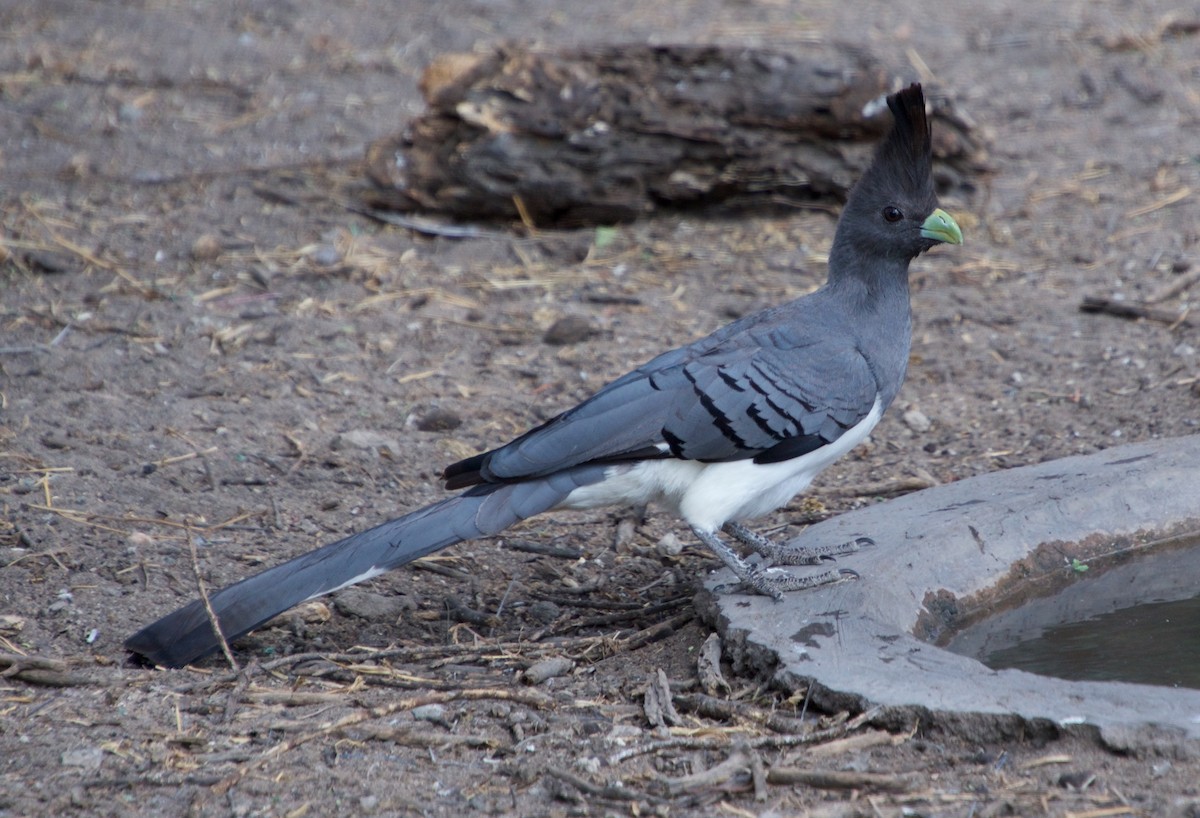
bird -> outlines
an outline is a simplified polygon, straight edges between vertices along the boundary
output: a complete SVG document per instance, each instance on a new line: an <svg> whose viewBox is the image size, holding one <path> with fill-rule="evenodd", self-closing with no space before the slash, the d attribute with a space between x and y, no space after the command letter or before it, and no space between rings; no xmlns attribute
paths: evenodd
<svg viewBox="0 0 1200 818"><path fill-rule="evenodd" d="M938 244L963 244L961 228L938 204L932 173L932 132L919 82L885 97L893 122L842 208L828 258L826 283L800 298L750 314L696 341L661 354L605 386L584 401L502 446L447 466L443 474L445 487L459 493L251 576L185 606L142 628L123 644L139 661L180 668L211 654L299 603L340 590L463 541L493 536L523 520L548 511L657 503L676 514L736 576L745 591L770 596L858 576L834 567L812 575L794 575L778 565L819 565L872 543L868 538L822 548L786 547L752 531L745 522L781 508L808 486L818 473L866 439L897 394L905 377L911 347L910 261ZM767 568L742 556L721 535L725 534L775 564Z"/></svg>

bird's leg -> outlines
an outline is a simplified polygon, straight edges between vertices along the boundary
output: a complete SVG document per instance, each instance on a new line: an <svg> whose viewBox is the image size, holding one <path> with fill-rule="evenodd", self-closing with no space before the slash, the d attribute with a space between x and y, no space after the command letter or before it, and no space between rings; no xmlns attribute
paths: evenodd
<svg viewBox="0 0 1200 818"><path fill-rule="evenodd" d="M865 547L874 546L874 541L866 537L860 537L846 543L815 546L790 547L776 543L768 538L755 532L739 522L732 521L725 523L722 530L746 545L752 550L780 565L820 565L823 561L832 560L837 556L855 553Z"/></svg>
<svg viewBox="0 0 1200 818"><path fill-rule="evenodd" d="M739 555L714 532L693 527L695 535L726 564L747 588L757 593L771 597L778 601L782 599L783 593L816 587L858 577L858 573L847 569L832 569L815 574L797 576L773 569L765 569L752 565Z"/></svg>

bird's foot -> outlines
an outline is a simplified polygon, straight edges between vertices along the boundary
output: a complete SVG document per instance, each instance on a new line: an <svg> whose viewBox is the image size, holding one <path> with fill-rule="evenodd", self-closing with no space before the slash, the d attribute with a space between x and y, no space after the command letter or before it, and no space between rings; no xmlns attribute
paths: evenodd
<svg viewBox="0 0 1200 818"><path fill-rule="evenodd" d="M831 569L813 574L796 575L774 569L762 569L754 568L748 576L741 578L738 589L772 597L775 601L781 601L785 593L835 584L846 581L859 579L861 574L850 569Z"/></svg>
<svg viewBox="0 0 1200 818"><path fill-rule="evenodd" d="M723 530L759 554L780 565L819 565L826 561L832 561L838 556L856 553L863 548L876 545L869 537L860 537L844 543L814 546L788 547L775 542L753 531L741 523L730 521L723 526Z"/></svg>
<svg viewBox="0 0 1200 818"><path fill-rule="evenodd" d="M739 588L771 597L777 601L781 601L784 593L826 585L859 578L859 573L849 569L831 569L810 575L795 575L772 568L762 568L751 564L739 555L713 532L694 528L695 535L706 545L733 571L740 581ZM759 537L743 527L738 526L743 532ZM819 564L819 557L816 562L787 564ZM759 538L764 542L775 545L764 538ZM790 549L789 553L795 553L795 549Z"/></svg>

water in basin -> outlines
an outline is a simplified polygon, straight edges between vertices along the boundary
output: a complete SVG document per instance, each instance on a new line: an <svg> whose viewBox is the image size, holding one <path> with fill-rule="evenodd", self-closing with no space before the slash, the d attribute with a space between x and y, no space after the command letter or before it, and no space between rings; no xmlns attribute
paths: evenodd
<svg viewBox="0 0 1200 818"><path fill-rule="evenodd" d="M1200 689L1200 537L1181 548L1174 548L1098 573L1094 578L1081 571L1076 581L1052 596L1033 600L1018 608L1000 613L961 631L947 644L949 650L972 657L995 669L1010 668L1071 680L1120 681Z"/></svg>

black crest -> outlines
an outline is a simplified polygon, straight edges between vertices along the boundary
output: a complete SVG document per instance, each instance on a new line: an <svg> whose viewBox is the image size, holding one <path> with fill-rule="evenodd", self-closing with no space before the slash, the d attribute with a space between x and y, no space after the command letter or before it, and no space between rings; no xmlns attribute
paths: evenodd
<svg viewBox="0 0 1200 818"><path fill-rule="evenodd" d="M893 115L893 127L878 148L873 162L859 184L866 185L900 186L911 193L932 192L932 143L931 126L926 113L924 96L920 83L913 83L909 87L887 97L887 104Z"/></svg>

